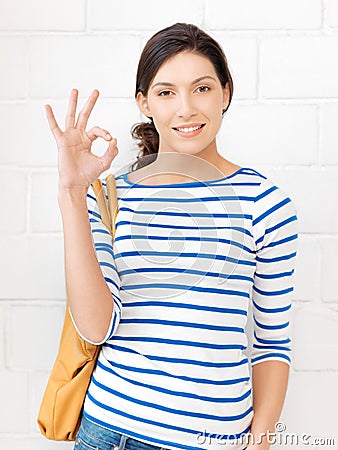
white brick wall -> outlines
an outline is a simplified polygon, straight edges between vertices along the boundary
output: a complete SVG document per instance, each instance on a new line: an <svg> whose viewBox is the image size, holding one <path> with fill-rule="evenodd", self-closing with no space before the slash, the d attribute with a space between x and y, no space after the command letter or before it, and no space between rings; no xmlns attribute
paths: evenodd
<svg viewBox="0 0 338 450"><path fill-rule="evenodd" d="M29 54L28 50L29 46L28 37L20 36L9 36L5 35L0 35L1 74L0 75L0 96L2 100L9 99L17 100L28 97L28 91L29 80L28 73L29 62L28 60Z"/></svg>
<svg viewBox="0 0 338 450"><path fill-rule="evenodd" d="M281 30L312 30L319 29L321 25L321 0L260 0L256 1L248 0L206 0L205 20L208 27L217 29L234 30L273 30L277 31Z"/></svg>
<svg viewBox="0 0 338 450"><path fill-rule="evenodd" d="M66 0L59 0L59 2L39 0L31 0L28 2L24 0L20 0L10 1L2 0L1 3L0 29L14 31L62 31L66 32L71 31L82 31L85 29L86 17L86 0L73 0L70 2Z"/></svg>
<svg viewBox="0 0 338 450"><path fill-rule="evenodd" d="M281 36L261 39L261 65L260 69L261 79L260 85L262 97L269 99L325 99L338 97L338 85L335 81L338 77L338 67L337 63L338 43L337 36L298 36Z"/></svg>
<svg viewBox="0 0 338 450"><path fill-rule="evenodd" d="M109 130L118 140L120 152L112 168L117 169L134 159L136 147L129 134L130 126L141 118L134 101L134 84L138 58L143 45L155 31L179 21L194 23L213 35L225 49L234 81L234 98L218 137L219 149L226 158L243 166L251 166L265 173L290 195L297 207L300 227L298 259L296 267L292 334L294 349L294 364L290 374L288 394L282 416L289 431L320 437L335 437L337 447L336 407L338 400L338 296L336 282L338 271L337 257L338 247L338 0L173 0L168 4L152 0L97 1L91 0L31 0L0 0L0 199L2 207L0 272L0 448L14 450L71 449L72 444L49 442L40 436L36 423L37 412L48 374L57 350L64 308L65 292L61 219L57 203L57 150L47 125L43 105L48 102L53 105L57 118L62 126L70 88L78 87L81 105L92 89L98 88L101 95L91 118L90 127L97 124ZM96 142L93 150L99 154L105 151L106 143ZM274 448L295 449L291 445ZM311 448L333 448L319 445Z"/></svg>
<svg viewBox="0 0 338 450"><path fill-rule="evenodd" d="M142 1L132 0L121 2L116 2L108 0L101 0L99 8L96 0L88 0L88 27L92 30L120 30L127 31L152 30L156 31L176 22L180 22L189 20L197 25L201 25L203 18L204 0L194 0L194 2L178 0L172 0L167 4L159 4L157 0L144 0Z"/></svg>

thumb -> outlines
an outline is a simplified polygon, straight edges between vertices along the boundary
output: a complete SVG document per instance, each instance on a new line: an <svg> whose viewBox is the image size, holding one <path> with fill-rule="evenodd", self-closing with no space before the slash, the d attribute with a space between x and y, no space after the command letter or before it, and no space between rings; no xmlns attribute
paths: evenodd
<svg viewBox="0 0 338 450"><path fill-rule="evenodd" d="M106 170L111 167L110 166L112 162L116 156L118 152L118 149L116 145L117 141L115 138L110 142L110 143L108 148L104 154L100 158L103 165L106 169Z"/></svg>

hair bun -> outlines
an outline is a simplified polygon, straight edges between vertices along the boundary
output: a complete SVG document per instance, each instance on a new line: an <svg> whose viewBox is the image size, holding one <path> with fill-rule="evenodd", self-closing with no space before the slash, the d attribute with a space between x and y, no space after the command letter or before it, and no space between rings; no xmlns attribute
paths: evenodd
<svg viewBox="0 0 338 450"><path fill-rule="evenodd" d="M141 149L136 163L137 165L135 170L140 168L148 164L157 158L159 143L159 135L151 118L151 122L142 122L134 124L131 130L131 135L137 142L138 147ZM154 158L149 158L149 155L154 155ZM141 162L143 157L143 163Z"/></svg>
<svg viewBox="0 0 338 450"><path fill-rule="evenodd" d="M131 130L131 134L133 138L139 142L137 143L138 147L144 150L147 154L157 152L158 147L159 143L159 136L154 124L152 120L151 122L143 122L134 124Z"/></svg>

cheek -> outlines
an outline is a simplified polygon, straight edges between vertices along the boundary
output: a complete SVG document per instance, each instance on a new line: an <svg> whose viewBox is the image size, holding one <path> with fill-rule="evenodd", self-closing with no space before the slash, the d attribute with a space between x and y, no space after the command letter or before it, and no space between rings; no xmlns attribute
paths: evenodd
<svg viewBox="0 0 338 450"><path fill-rule="evenodd" d="M163 128L169 125L171 126L172 122L172 113L171 109L169 105L159 108L155 108L152 110L155 123L156 125L157 123L158 128Z"/></svg>
<svg viewBox="0 0 338 450"><path fill-rule="evenodd" d="M209 96L207 100L205 102L205 107L209 110L211 115L216 116L218 115L219 111L221 111L222 107L222 102L220 98L221 97L214 95L216 96Z"/></svg>

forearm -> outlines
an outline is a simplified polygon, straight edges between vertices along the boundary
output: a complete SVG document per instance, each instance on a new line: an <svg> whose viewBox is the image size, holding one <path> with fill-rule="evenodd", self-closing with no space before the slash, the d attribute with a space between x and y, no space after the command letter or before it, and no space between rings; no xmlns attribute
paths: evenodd
<svg viewBox="0 0 338 450"><path fill-rule="evenodd" d="M278 422L283 406L287 389L289 373L289 365L283 362L275 360L270 360L253 365L252 369L253 403L254 415L251 428L251 432L255 438L256 443L261 433L275 433L275 423ZM262 440L262 445L249 447L254 448L268 450L270 446L265 436Z"/></svg>
<svg viewBox="0 0 338 450"><path fill-rule="evenodd" d="M59 206L62 217L64 240L65 276L68 303L73 317L80 332L92 342L102 342L108 330L113 311L113 302L110 290L104 278L95 253L87 209L86 192L80 190L74 193L60 188L58 198Z"/></svg>

